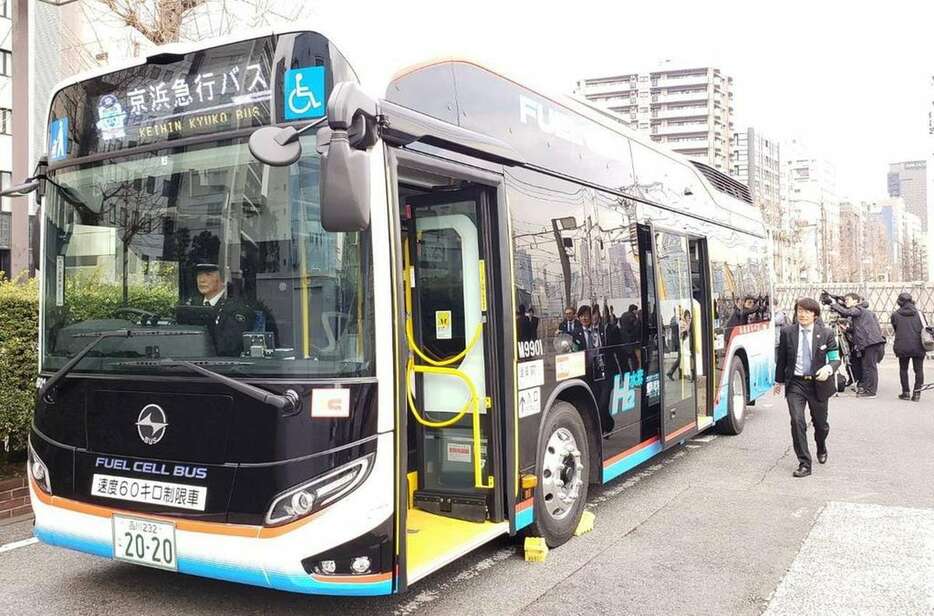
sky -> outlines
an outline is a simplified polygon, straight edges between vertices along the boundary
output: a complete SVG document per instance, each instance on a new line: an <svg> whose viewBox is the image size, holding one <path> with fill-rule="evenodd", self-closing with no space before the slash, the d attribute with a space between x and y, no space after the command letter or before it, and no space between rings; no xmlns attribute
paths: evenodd
<svg viewBox="0 0 934 616"><path fill-rule="evenodd" d="M930 156L927 129L934 71L934 38L929 30L934 22L934 3L894 0L862 4L824 0L768 2L675 2L664 0L645 2L520 2L476 0L458 3L413 1L395 3L355 2L350 12L345 3L309 2L305 17L330 24L338 23L336 30L373 43L374 62L401 67L418 60L453 54L472 57L508 71L512 77L544 87L552 93L571 92L577 79L652 69L662 60L671 59L674 65L715 66L734 78L734 128L753 126L766 135L803 142L814 155L826 157L837 169L837 193L842 197L867 200L885 197L888 162L926 158Z"/></svg>

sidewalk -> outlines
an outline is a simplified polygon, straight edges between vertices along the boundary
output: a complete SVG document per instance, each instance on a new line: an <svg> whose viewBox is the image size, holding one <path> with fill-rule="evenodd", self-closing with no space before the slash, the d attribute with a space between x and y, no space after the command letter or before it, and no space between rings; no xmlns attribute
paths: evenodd
<svg viewBox="0 0 934 616"><path fill-rule="evenodd" d="M806 614L934 614L934 463L934 391L923 392L920 402L898 400L900 389L897 359L889 351L879 367L880 381L877 399L858 398L849 391L830 400L831 433L828 440L829 464L816 466L814 475L791 484L798 493L823 494L826 500L784 577L771 596L765 614L771 616ZM928 381L934 381L934 362L926 362ZM785 411L782 401L774 400L774 411ZM787 472L795 462L793 454L787 461Z"/></svg>

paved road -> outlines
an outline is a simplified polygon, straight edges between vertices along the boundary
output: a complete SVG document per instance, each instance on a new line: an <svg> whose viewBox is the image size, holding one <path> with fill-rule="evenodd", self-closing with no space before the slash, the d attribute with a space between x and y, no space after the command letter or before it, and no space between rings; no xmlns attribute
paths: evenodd
<svg viewBox="0 0 934 616"><path fill-rule="evenodd" d="M512 541L499 540L417 584L406 596L388 598L351 599L290 595L119 564L38 544L0 553L0 603L10 614L319 614L491 614L690 614L911 613L934 613L934 393L917 403L897 401L895 363L885 362L879 399L838 398L831 402L829 461L804 480L790 477L797 463L791 450L787 413L783 400L767 398L754 407L741 437L700 437L592 493L590 505L596 516L596 529L550 553L545 563L525 563ZM0 527L0 544L29 536L28 524Z"/></svg>

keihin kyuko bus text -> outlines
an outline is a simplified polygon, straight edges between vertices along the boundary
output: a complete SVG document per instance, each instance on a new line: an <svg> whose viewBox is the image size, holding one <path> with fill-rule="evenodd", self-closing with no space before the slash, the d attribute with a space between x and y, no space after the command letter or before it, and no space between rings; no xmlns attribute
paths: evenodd
<svg viewBox="0 0 934 616"><path fill-rule="evenodd" d="M37 535L45 543L173 571L305 593L373 595L397 592L496 536L530 531L556 547L573 536L591 484L605 483L702 430L742 431L745 406L770 388L773 361L768 260L762 223L743 185L631 135L614 117L569 98L551 98L472 62L451 60L405 69L382 81L360 82L354 68L367 65L317 32L296 30L212 45L168 48L136 64L61 85L50 102L48 154L16 195L39 189L41 230L41 375L28 456Z"/></svg>

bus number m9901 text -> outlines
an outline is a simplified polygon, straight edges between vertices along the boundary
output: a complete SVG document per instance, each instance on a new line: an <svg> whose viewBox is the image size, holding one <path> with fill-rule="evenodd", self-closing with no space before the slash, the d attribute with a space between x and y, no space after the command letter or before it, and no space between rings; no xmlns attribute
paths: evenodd
<svg viewBox="0 0 934 616"><path fill-rule="evenodd" d="M518 351L519 359L526 359L543 355L543 342L539 339L534 340L518 342Z"/></svg>

